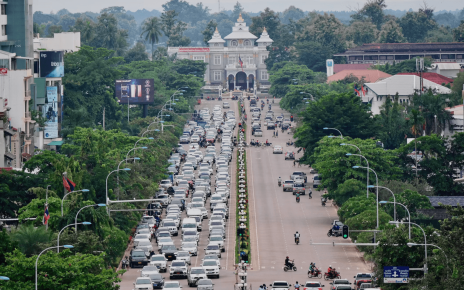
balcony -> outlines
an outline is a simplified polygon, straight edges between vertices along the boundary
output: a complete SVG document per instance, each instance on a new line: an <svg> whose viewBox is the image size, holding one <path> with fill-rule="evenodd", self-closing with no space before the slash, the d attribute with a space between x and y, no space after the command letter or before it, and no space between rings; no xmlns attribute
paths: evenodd
<svg viewBox="0 0 464 290"><path fill-rule="evenodd" d="M31 100L31 91L29 90L27 90L25 96L24 100L27 101Z"/></svg>
<svg viewBox="0 0 464 290"><path fill-rule="evenodd" d="M228 64L226 67L226 69L241 69L243 66L243 69L256 69L256 65L254 64L246 64L244 62L242 67L240 64Z"/></svg>

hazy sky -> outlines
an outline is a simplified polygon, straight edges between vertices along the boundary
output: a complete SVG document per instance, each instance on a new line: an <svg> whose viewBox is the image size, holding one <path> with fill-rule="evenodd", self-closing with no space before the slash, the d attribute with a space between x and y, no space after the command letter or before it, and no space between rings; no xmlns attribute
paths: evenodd
<svg viewBox="0 0 464 290"><path fill-rule="evenodd" d="M71 12L83 12L87 11L98 12L103 8L111 6L124 6L126 10L135 11L141 9L154 10L152 9L162 10L162 4L166 3L166 0L81 0L76 1L64 0L34 0L34 11L42 11L45 13L56 12L63 8L67 9ZM292 5L305 11L317 10L330 11L337 11L350 10L349 8L363 5L366 1L348 0L321 0L317 1L311 0L292 0L288 1L274 0L242 0L239 1L246 11L256 12L261 11L268 7L276 11L282 11ZM428 6L439 10L460 10L464 8L464 1L460 0L426 0ZM398 10L409 10L410 8L416 10L423 5L423 0L386 0L389 9ZM218 11L218 0L185 0L190 3L194 4L201 2L210 8L213 13ZM221 0L221 10L232 10L237 0Z"/></svg>

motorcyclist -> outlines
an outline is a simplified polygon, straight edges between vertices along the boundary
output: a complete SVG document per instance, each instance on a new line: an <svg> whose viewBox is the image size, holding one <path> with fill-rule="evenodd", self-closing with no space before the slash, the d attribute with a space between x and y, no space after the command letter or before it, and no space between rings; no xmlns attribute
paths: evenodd
<svg viewBox="0 0 464 290"><path fill-rule="evenodd" d="M316 263L311 262L309 268L309 272L312 274L314 274L314 270L316 269L315 264Z"/></svg>
<svg viewBox="0 0 464 290"><path fill-rule="evenodd" d="M282 182L282 180L280 176L279 175L278 182L279 187L280 186Z"/></svg>
<svg viewBox="0 0 464 290"><path fill-rule="evenodd" d="M334 224L332 229L334 230L332 231L338 231L340 228L338 224L336 223Z"/></svg>
<svg viewBox="0 0 464 290"><path fill-rule="evenodd" d="M266 141L266 145L269 146L269 143L267 138Z"/></svg>
<svg viewBox="0 0 464 290"><path fill-rule="evenodd" d="M295 239L295 244L296 242L297 237L299 240L300 237L300 233L299 235L298 230L294 235Z"/></svg>
<svg viewBox="0 0 464 290"><path fill-rule="evenodd" d="M296 193L296 200L298 201L300 198L300 193Z"/></svg>
<svg viewBox="0 0 464 290"><path fill-rule="evenodd" d="M298 282L297 280L295 284L294 283L294 288L297 289L301 288L300 287L299 283Z"/></svg>
<svg viewBox="0 0 464 290"><path fill-rule="evenodd" d="M331 276L332 278L332 274L333 268L330 266L332 265L329 265L328 272L329 279Z"/></svg>
<svg viewBox="0 0 464 290"><path fill-rule="evenodd" d="M289 257L287 256L285 260L285 266L289 267L290 269L291 267L292 269L293 265L290 261Z"/></svg>

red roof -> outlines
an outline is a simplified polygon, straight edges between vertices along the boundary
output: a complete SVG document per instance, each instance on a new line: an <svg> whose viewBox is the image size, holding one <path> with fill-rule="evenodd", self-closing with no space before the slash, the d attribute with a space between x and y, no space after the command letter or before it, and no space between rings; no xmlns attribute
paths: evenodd
<svg viewBox="0 0 464 290"><path fill-rule="evenodd" d="M378 81L379 80L391 77L391 75L381 71L377 70L371 70L365 69L363 70L344 70L333 75L328 77L327 79L327 83L329 83L335 81L343 80L346 77L351 75L356 76L360 81L363 77L366 83L373 83Z"/></svg>
<svg viewBox="0 0 464 290"><path fill-rule="evenodd" d="M373 65L371 64L334 64L334 74L344 70L364 70L368 69Z"/></svg>
<svg viewBox="0 0 464 290"><path fill-rule="evenodd" d="M423 78L440 85L444 84L453 83L453 79L446 77L437 73L429 72L425 72L421 74ZM398 73L398 75L414 75L419 76L419 73Z"/></svg>

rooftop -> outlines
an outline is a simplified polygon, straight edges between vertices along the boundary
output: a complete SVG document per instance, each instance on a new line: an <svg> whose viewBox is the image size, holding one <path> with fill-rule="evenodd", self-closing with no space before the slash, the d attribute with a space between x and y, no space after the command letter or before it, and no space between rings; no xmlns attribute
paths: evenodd
<svg viewBox="0 0 464 290"><path fill-rule="evenodd" d="M453 83L453 79L449 78L437 73L427 72L423 72L422 75L423 78L433 82L440 85L444 83L446 84L451 83ZM399 73L396 75L414 75L419 76L419 73L410 73L406 72L408 73Z"/></svg>
<svg viewBox="0 0 464 290"><path fill-rule="evenodd" d="M364 70L368 69L373 65L371 64L334 64L334 74L335 74L344 70Z"/></svg>
<svg viewBox="0 0 464 290"><path fill-rule="evenodd" d="M392 96L398 93L398 95L403 96L409 96L414 94L416 90L420 90L420 78L415 75L395 75L375 83L365 83L364 85L368 87L372 92L379 96L386 96L390 95ZM445 94L451 94L451 89L440 85L430 81L426 79L423 79L423 88L430 89L428 88L436 89L438 93Z"/></svg>
<svg viewBox="0 0 464 290"><path fill-rule="evenodd" d="M249 28L244 21L244 20L240 14L235 25L232 29L233 30L230 34L223 38L226 39L255 39L259 38L249 32Z"/></svg>
<svg viewBox="0 0 464 290"><path fill-rule="evenodd" d="M353 48L349 49L344 53L336 55L349 55L359 53L369 53L376 52L380 53L385 52L398 52L396 53L412 52L416 53L432 51L445 52L464 52L464 42L440 42L438 43L378 43L364 44L360 46Z"/></svg>
<svg viewBox="0 0 464 290"><path fill-rule="evenodd" d="M365 82L374 83L378 81L379 80L391 77L391 75L384 72L377 70L373 70L364 69L360 70L343 70L327 78L327 83L329 83L335 81L343 80L346 77L351 75L355 76L359 79L362 79L364 77Z"/></svg>
<svg viewBox="0 0 464 290"><path fill-rule="evenodd" d="M428 196L432 206L435 207L440 207L439 203L441 203L445 205L456 206L458 206L458 204L462 206L464 205L464 196Z"/></svg>

